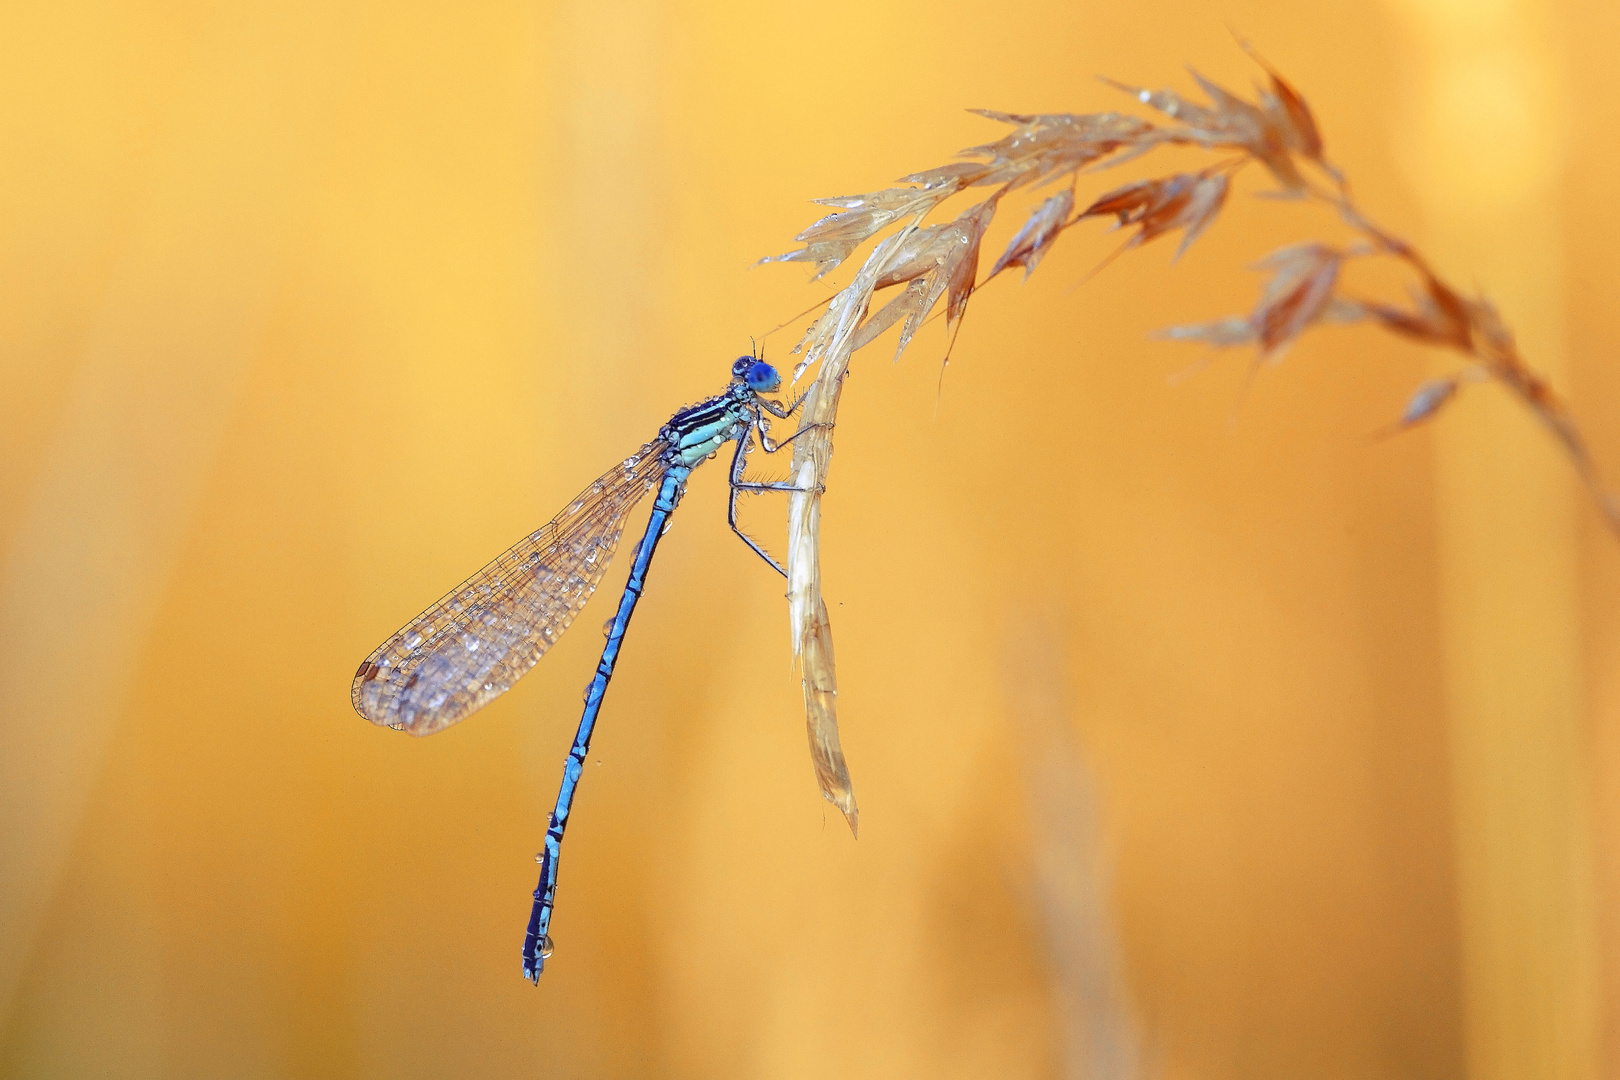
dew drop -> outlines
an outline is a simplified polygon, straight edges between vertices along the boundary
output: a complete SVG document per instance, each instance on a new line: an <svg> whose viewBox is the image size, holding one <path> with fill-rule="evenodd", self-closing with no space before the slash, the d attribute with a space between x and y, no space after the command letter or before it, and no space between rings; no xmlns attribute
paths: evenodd
<svg viewBox="0 0 1620 1080"><path fill-rule="evenodd" d="M538 955L542 960L550 958L554 951L554 944L549 935L542 935L538 945Z"/></svg>
<svg viewBox="0 0 1620 1080"><path fill-rule="evenodd" d="M615 620L614 618L610 618L602 624L602 630L604 637L611 636Z"/></svg>

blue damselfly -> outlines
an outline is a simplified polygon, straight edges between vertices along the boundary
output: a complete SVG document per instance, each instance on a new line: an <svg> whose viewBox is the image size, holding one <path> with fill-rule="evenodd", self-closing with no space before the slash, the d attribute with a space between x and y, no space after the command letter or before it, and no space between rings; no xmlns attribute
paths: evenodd
<svg viewBox="0 0 1620 1080"><path fill-rule="evenodd" d="M785 419L798 409L762 397L779 389L781 377L773 367L751 354L735 361L726 391L675 414L649 443L592 484L547 525L528 536L410 622L364 660L353 681L352 700L357 711L371 722L421 736L445 729L493 700L532 668L571 623L594 592L612 558L630 510L650 490L658 493L614 618L604 627L607 639L596 672L585 693L585 706L538 861L541 871L523 947L523 975L536 983L552 947L548 932L555 894L560 847L600 707L657 545L694 469L731 440L737 443L730 474L729 524L760 557L785 576L782 567L736 524L737 497L745 491L799 490L786 483L746 481L743 474L751 436L768 452L775 452L802 431L779 443L769 439L766 414Z"/></svg>

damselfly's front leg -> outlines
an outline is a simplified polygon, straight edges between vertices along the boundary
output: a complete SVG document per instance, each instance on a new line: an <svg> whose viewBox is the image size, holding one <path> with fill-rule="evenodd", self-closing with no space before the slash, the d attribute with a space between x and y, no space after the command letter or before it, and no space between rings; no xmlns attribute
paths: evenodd
<svg viewBox="0 0 1620 1080"><path fill-rule="evenodd" d="M762 398L756 399L758 404L763 407L766 411L779 418L787 418L800 409L808 397L808 392L795 398L787 406Z"/></svg>

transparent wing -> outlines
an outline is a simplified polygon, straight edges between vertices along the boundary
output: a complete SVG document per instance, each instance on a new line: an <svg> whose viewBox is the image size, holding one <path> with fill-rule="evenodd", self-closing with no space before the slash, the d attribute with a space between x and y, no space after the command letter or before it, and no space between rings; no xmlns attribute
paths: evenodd
<svg viewBox="0 0 1620 1080"><path fill-rule="evenodd" d="M549 523L515 545L401 629L361 663L351 690L355 710L372 722L420 736L432 734L468 716L506 690L533 667L562 634L595 591L613 555L629 511L664 476L666 443L655 439L594 483Z"/></svg>

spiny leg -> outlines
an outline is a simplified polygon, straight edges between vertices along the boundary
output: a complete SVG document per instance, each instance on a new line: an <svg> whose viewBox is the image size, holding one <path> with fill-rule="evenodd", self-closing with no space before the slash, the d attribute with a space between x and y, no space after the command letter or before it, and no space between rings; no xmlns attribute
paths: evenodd
<svg viewBox="0 0 1620 1080"><path fill-rule="evenodd" d="M809 396L808 392L793 399L787 406L762 398L756 399L759 405L772 415L781 418L786 418L792 415L801 408Z"/></svg>

